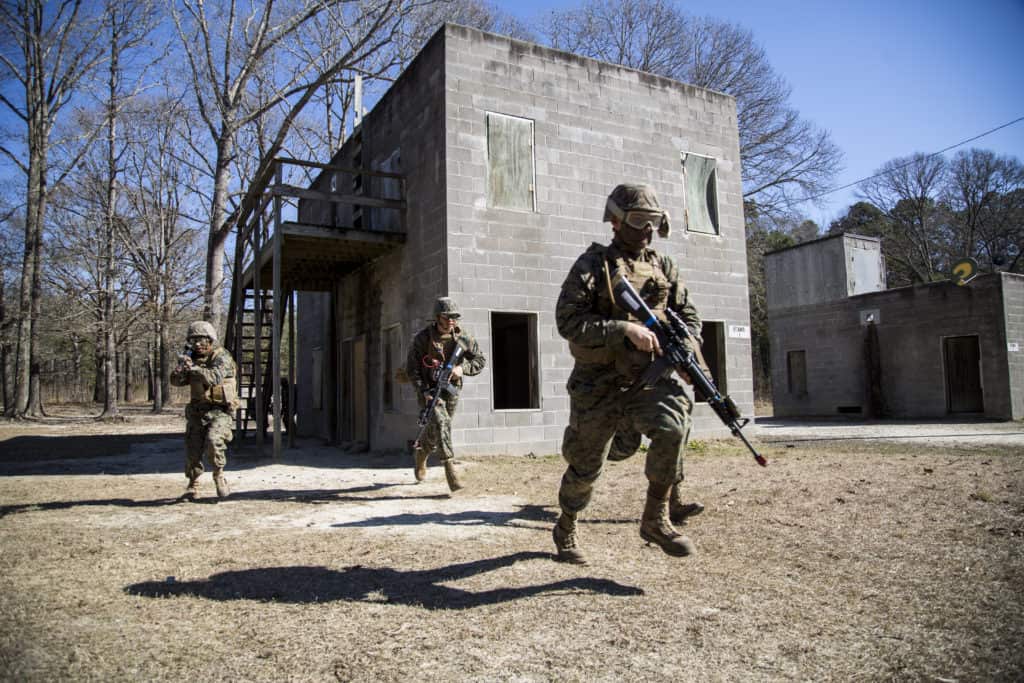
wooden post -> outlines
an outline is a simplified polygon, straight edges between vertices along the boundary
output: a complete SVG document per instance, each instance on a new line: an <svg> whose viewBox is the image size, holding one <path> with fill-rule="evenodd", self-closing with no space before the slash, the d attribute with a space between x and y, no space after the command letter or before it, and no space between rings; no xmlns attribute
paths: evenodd
<svg viewBox="0 0 1024 683"><path fill-rule="evenodd" d="M282 203L281 196L275 190L274 203L274 233L272 237L272 268L274 309L271 317L272 321L271 374L273 397L272 407L273 413L273 459L280 459L282 446L281 431L281 405L280 364L281 328L284 310L280 307L285 303L282 293L282 242L281 211ZM282 185L282 165L278 163L275 172L275 185Z"/></svg>
<svg viewBox="0 0 1024 683"><path fill-rule="evenodd" d="M296 356L295 343L296 339L295 328L296 317L295 312L297 293L289 290L288 296L289 304L288 308L289 320L289 327L288 390L289 394L288 399L288 448L295 448L295 424L294 417L296 410L295 361Z"/></svg>
<svg viewBox="0 0 1024 683"><path fill-rule="evenodd" d="M265 218L260 214L254 227L253 249L254 253L253 266L253 385L255 418L254 431L257 447L257 456L262 458L264 434L263 430L264 416L262 377L262 330L264 299L260 264L263 239L263 232L262 225Z"/></svg>

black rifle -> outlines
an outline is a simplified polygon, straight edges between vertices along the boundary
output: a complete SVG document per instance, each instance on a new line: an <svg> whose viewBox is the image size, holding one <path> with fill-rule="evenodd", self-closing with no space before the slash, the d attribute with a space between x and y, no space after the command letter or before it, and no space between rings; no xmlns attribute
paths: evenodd
<svg viewBox="0 0 1024 683"><path fill-rule="evenodd" d="M733 400L719 392L713 381L702 369L693 351L688 351L683 342L686 338L696 345L696 340L684 321L673 310L665 309L668 325L658 320L628 280L617 274L613 279L613 294L618 305L641 320L645 326L656 334L663 354L649 365L634 386L642 389L651 387L660 379L674 370L691 378L697 398L703 397L734 436L740 438L752 454L759 465L766 466L767 460L755 450L741 430L750 420L741 416Z"/></svg>
<svg viewBox="0 0 1024 683"><path fill-rule="evenodd" d="M413 449L418 448L421 440L429 422L433 415L437 404L443 394L450 397L458 395L458 387L451 380L454 367L460 363L465 351L461 344L456 343L452 354L446 363L437 373L436 382L432 390L432 398L420 414L418 422L419 430L415 439Z"/></svg>
<svg viewBox="0 0 1024 683"><path fill-rule="evenodd" d="M189 341L185 341L184 348L182 353L178 355L178 368L182 370L185 368L185 361L187 358L189 362L194 362L194 349L192 343Z"/></svg>

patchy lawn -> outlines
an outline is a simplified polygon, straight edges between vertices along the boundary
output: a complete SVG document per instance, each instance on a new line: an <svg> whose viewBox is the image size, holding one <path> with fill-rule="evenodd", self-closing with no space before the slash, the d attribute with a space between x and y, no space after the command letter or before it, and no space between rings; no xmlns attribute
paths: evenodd
<svg viewBox="0 0 1024 683"><path fill-rule="evenodd" d="M228 459L233 499L217 504L207 476L201 503L176 503L182 488L182 418L133 413L125 423L77 421L0 422L0 680L221 680L492 681L1021 680L1024 669L1024 451L1018 446L941 446L875 441L817 441L764 447L770 464L762 469L733 441L704 444L687 458L687 492L708 508L684 528L699 550L695 557L674 560L642 542L637 532L645 485L640 458L608 465L580 529L591 564L582 568L552 562L551 529L562 462L557 456L461 459L467 489L451 497L435 464L425 485L414 485L410 459L400 454L351 455L307 443L276 463L245 451Z"/></svg>

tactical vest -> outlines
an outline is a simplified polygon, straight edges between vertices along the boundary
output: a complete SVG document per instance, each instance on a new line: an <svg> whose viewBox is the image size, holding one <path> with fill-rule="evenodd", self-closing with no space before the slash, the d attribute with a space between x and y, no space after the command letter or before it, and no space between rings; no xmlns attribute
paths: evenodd
<svg viewBox="0 0 1024 683"><path fill-rule="evenodd" d="M661 320L665 319L664 312L668 306L671 284L664 271L660 257L652 251L646 252L647 260L626 259L614 247L600 251L601 269L596 278L595 310L605 318L643 323L614 303L610 279L613 273L618 272L634 287L654 314ZM639 351L625 346L615 349L606 346L589 347L570 342L570 352L576 360L585 363L606 365L614 363L617 371L625 377L637 377L653 358L653 353Z"/></svg>
<svg viewBox="0 0 1024 683"><path fill-rule="evenodd" d="M201 378L194 376L190 377L190 398L193 403L210 403L231 411L235 410L238 406L238 399L233 362L231 375L224 377L221 384L206 387ZM220 348L210 354L208 359L202 362L202 367L207 367L220 353L227 353L226 349Z"/></svg>
<svg viewBox="0 0 1024 683"><path fill-rule="evenodd" d="M428 353L421 364L421 378L425 386L431 386L436 382L435 371L444 365L454 352L457 343L465 349L469 348L468 344L464 342L461 328L456 326L450 335L442 335L437 329L436 325L431 325ZM427 361L437 361L437 367L429 370L426 366ZM456 376L451 381L458 386L462 384L461 378Z"/></svg>

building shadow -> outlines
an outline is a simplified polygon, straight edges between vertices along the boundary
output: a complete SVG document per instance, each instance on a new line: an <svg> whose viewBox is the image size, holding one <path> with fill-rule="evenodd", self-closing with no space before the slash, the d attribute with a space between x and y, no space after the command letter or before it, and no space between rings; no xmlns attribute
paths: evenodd
<svg viewBox="0 0 1024 683"><path fill-rule="evenodd" d="M123 590L131 595L155 598L191 596L220 601L237 600L307 604L338 601L395 604L421 607L427 609L468 609L517 600L543 594L555 594L582 591L613 596L637 596L645 594L642 589L606 579L581 577L528 586L502 588L476 592L463 590L442 584L512 566L519 562L539 559L551 560L552 554L533 551L517 553L425 570L397 570L385 567L375 568L358 565L347 567L339 571L320 566L273 567L223 572L197 581L178 582L170 580L143 582L128 586Z"/></svg>
<svg viewBox="0 0 1024 683"><path fill-rule="evenodd" d="M57 436L26 435L13 437L0 443L0 476L162 473L183 472L183 433L64 435Z"/></svg>
<svg viewBox="0 0 1024 683"><path fill-rule="evenodd" d="M159 474L184 472L184 424L182 431L140 434L38 435L21 435L0 442L0 476L24 476L118 474ZM228 470L245 471L269 465L304 466L331 469L413 469L412 457L401 451L386 451L362 453L348 453L318 441L306 440L293 449L285 449L280 458L273 458L269 447L261 454L252 443L241 446L232 445L228 451Z"/></svg>

